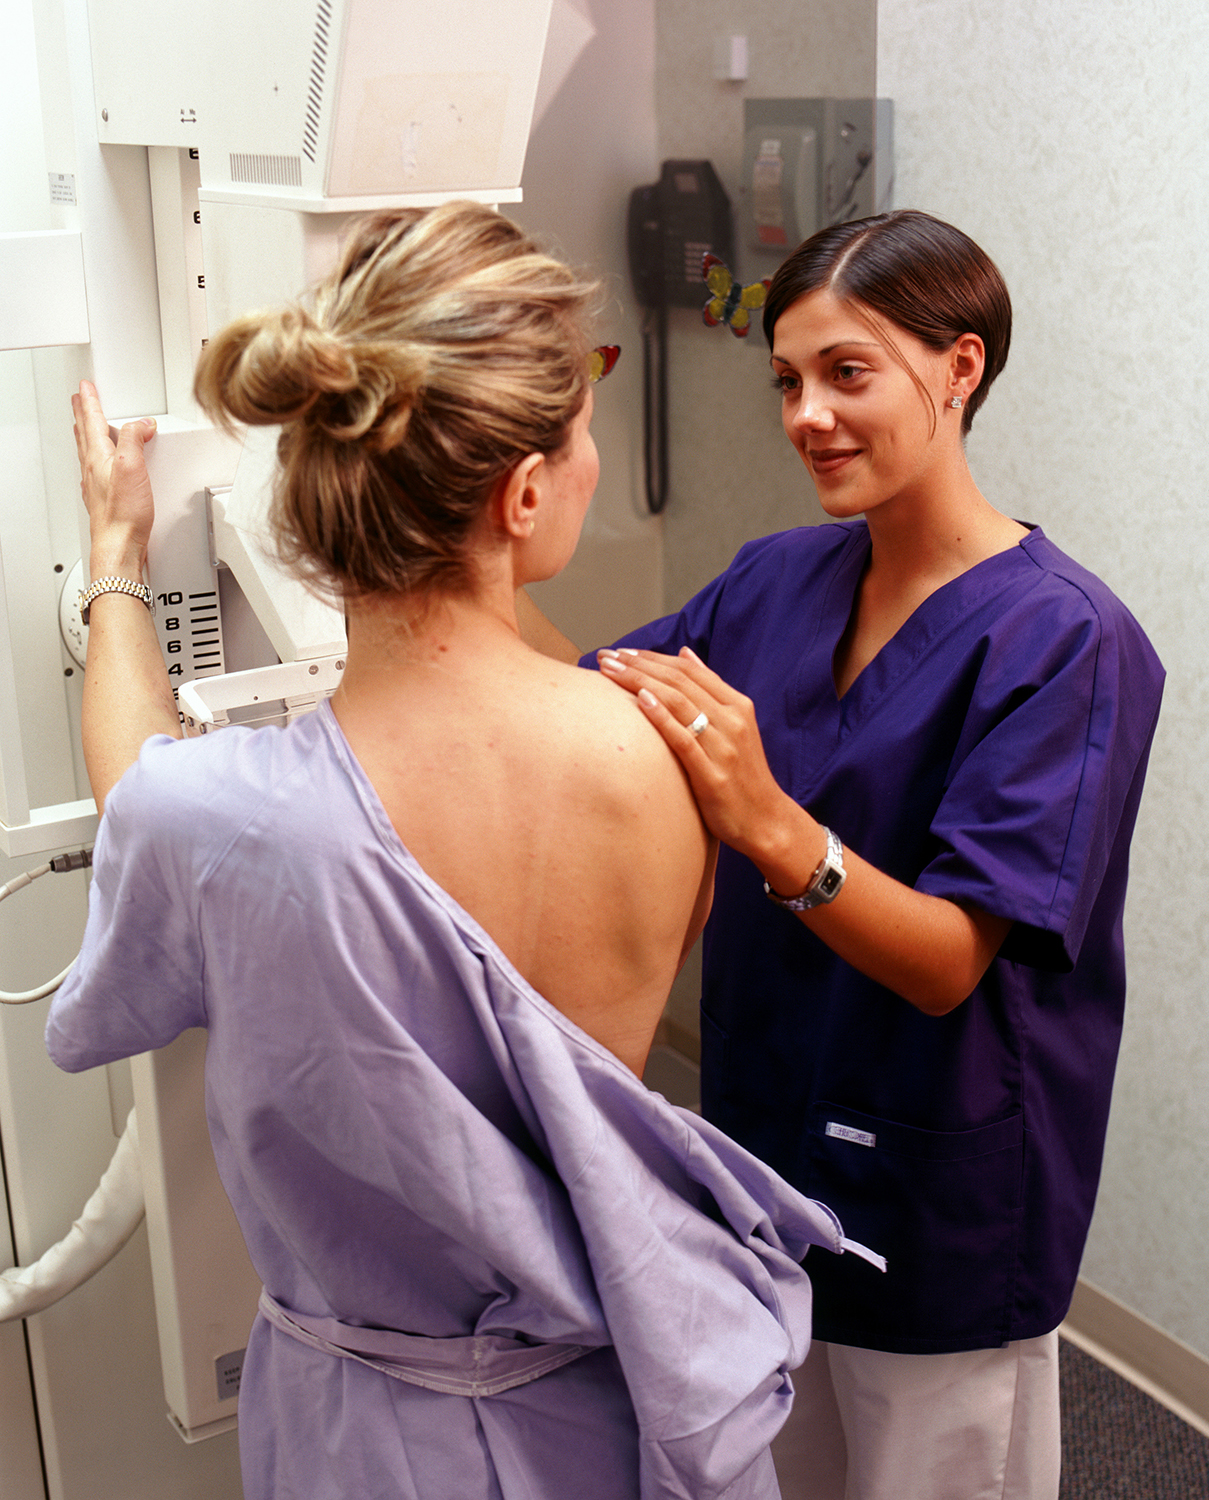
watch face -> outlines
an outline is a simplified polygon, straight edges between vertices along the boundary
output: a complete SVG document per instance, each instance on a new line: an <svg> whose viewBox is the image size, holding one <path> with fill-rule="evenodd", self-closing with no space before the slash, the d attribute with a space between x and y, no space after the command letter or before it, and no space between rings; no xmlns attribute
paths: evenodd
<svg viewBox="0 0 1209 1500"><path fill-rule="evenodd" d="M816 891L818 898L825 902L832 901L844 882L845 872L841 869L837 869L833 866L829 866L822 878L818 883Z"/></svg>

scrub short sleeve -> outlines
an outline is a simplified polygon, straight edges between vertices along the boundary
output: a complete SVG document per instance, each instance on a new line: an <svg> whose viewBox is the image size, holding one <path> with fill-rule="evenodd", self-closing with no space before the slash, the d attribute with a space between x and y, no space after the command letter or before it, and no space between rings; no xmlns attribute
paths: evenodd
<svg viewBox="0 0 1209 1500"><path fill-rule="evenodd" d="M187 1028L206 1024L199 929L198 848L204 826L174 786L173 760L181 747L168 737L156 736L144 746L139 762L127 772L108 797L94 852L94 869L84 943L74 968L52 1003L46 1033L47 1050L58 1066L74 1072L165 1045Z"/></svg>
<svg viewBox="0 0 1209 1500"><path fill-rule="evenodd" d="M980 676L968 721L972 738L958 749L950 780L930 829L940 849L916 882L919 890L970 903L1016 922L1002 956L1062 973L1074 967L1094 908L1104 892L1123 896L1129 843L1161 696L1162 670L1142 632L1122 608L1115 617L1089 608L1080 594L1060 620L1046 619L1047 631L1024 632L1018 619L1008 624L1019 633L998 652L1004 663L1028 663L1014 688L992 659Z"/></svg>

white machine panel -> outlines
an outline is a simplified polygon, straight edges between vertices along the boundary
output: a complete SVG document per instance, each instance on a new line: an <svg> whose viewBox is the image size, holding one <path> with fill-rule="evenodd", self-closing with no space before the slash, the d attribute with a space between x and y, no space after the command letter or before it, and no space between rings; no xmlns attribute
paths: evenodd
<svg viewBox="0 0 1209 1500"><path fill-rule="evenodd" d="M267 0L251 8L241 0L208 0L203 23L193 0L160 0L150 8L136 0L89 0L99 140L109 143L194 147L200 151L203 194L305 209L368 207L402 200L433 201L456 194L495 202L517 200L552 0L509 0L505 19L497 0L460 0L456 7L390 0Z"/></svg>
<svg viewBox="0 0 1209 1500"><path fill-rule="evenodd" d="M239 442L218 430L165 415L157 417L157 433L145 449L156 502L156 520L148 552L148 579L154 595L156 629L174 689L185 681L223 671L224 663L217 574L212 557L205 493L208 487L230 483L238 460ZM113 432L122 424L115 418Z"/></svg>
<svg viewBox="0 0 1209 1500"><path fill-rule="evenodd" d="M132 1068L146 1199L147 1229L152 1261L165 1394L174 1424L186 1441L196 1441L233 1427L244 1353L261 1286L251 1266L234 1215L214 1170L204 1113L203 1074L205 1033L189 1030L168 1047L133 1059Z"/></svg>
<svg viewBox="0 0 1209 1500"><path fill-rule="evenodd" d="M89 329L80 233L61 229L20 233L0 234L0 285L5 289L0 304L0 349L7 350L89 343Z"/></svg>

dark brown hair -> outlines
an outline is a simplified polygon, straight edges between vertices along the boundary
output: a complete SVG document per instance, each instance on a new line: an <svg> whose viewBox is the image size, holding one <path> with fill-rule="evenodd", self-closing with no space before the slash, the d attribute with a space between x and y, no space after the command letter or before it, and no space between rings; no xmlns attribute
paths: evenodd
<svg viewBox="0 0 1209 1500"><path fill-rule="evenodd" d="M771 349L777 319L803 296L825 287L843 300L861 304L938 353L947 351L965 333L980 336L985 348L985 366L979 385L965 402L961 430L967 432L992 383L1006 363L1011 337L1011 303L1005 283L994 263L971 239L953 226L917 210L904 210L824 228L800 245L775 273L764 307L762 328Z"/></svg>
<svg viewBox="0 0 1209 1500"><path fill-rule="evenodd" d="M407 209L359 221L346 242L340 264L306 302L243 317L212 339L199 364L195 387L202 406L221 422L282 426L272 520L280 557L318 585L342 595L466 589L474 582L469 550L475 527L497 482L529 453L560 450L589 385L587 323L597 290L543 251L511 221L483 205L457 201L429 210Z"/></svg>

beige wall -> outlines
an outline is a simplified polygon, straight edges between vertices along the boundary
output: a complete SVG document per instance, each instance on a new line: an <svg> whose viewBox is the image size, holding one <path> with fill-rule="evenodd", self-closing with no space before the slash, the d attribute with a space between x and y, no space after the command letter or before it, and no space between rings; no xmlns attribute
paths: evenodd
<svg viewBox="0 0 1209 1500"><path fill-rule="evenodd" d="M971 464L990 500L1015 515L1042 522L1054 541L1106 578L1144 624L1169 669L1168 689L1135 844L1127 929L1131 992L1103 1183L1083 1270L1088 1279L1209 1356L1209 1300L1205 1295L1206 1240L1209 1235L1209 1027L1206 1023L1209 798L1203 769L1209 756L1209 632L1205 626L1209 558L1209 292L1204 247L1209 241L1209 197L1201 136L1209 100L1209 13L1200 0L1169 0L1157 7L1134 0L1033 0L1006 6L955 0L879 0L878 89L896 102L897 206L918 206L958 222L996 257L1014 294L1016 330L1011 361L970 437Z"/></svg>
<svg viewBox="0 0 1209 1500"><path fill-rule="evenodd" d="M605 300L598 327L600 341L620 343L623 357L598 393L592 431L601 455L601 479L575 558L561 576L531 590L539 603L564 631L585 649L612 639L661 612L662 522L645 514L641 469L641 348L638 319L626 274L624 217L631 187L654 176L657 164L654 101L654 0L555 0L554 36L590 36L562 88L532 133L523 175L524 203L508 212L554 245L566 258L604 278ZM547 67L557 64L557 47L547 52Z"/></svg>
<svg viewBox="0 0 1209 1500"><path fill-rule="evenodd" d="M672 310L669 346L671 496L666 514L664 580L665 606L673 609L726 566L744 540L823 518L808 475L781 432L779 403L770 389L767 347L757 327L744 342L722 328L707 328L693 309ZM736 207L739 201L744 97L869 96L874 82L875 0L816 0L805 6L774 0L657 0L656 94L660 158L710 158ZM713 79L714 37L736 33L749 37L749 78L742 84Z"/></svg>
<svg viewBox="0 0 1209 1500"><path fill-rule="evenodd" d="M745 540L824 518L806 471L781 430L779 401L772 392L767 347L758 326L742 341L723 328L707 328L693 309L672 309L669 320L670 499L664 518L663 606L670 611L725 568ZM874 93L875 0L818 0L805 7L780 0L655 0L658 157L711 159L736 209L740 198L744 97L860 97ZM699 952L695 952L673 990L667 1013L678 1045L695 1049L698 1032ZM715 36L734 34L748 36L750 77L742 84L713 78Z"/></svg>

